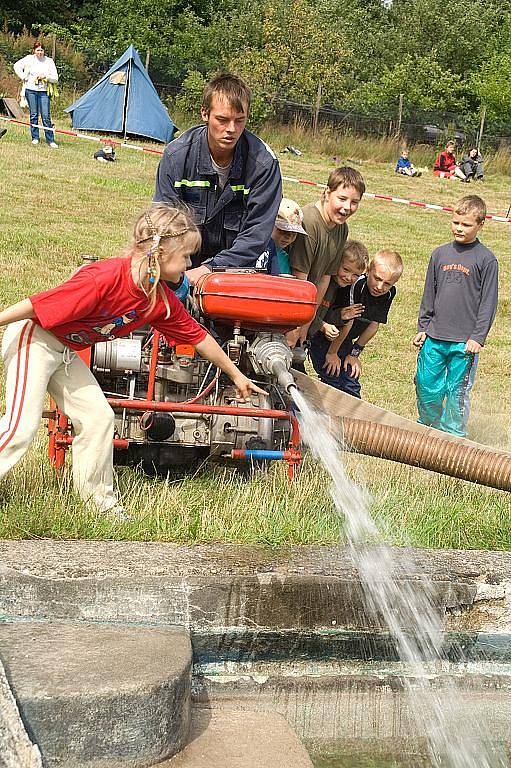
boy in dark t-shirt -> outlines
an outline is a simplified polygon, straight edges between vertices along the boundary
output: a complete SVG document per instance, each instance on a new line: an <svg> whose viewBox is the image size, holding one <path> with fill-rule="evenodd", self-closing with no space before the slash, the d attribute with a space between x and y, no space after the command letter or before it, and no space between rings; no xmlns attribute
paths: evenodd
<svg viewBox="0 0 511 768"><path fill-rule="evenodd" d="M419 313L418 330L413 342L420 350L417 363L416 387L419 422L461 437L466 437L469 412L469 395L474 381L479 353L482 349L496 314L498 295L498 263L494 254L479 241L478 236L486 219L486 205L479 196L470 195L461 199L455 206L451 226L454 240L441 246L433 251L428 267L423 295Z"/></svg>
<svg viewBox="0 0 511 768"><path fill-rule="evenodd" d="M396 251L382 250L377 253L370 263L367 274L362 276L351 286L338 289L331 306L325 317L325 323L337 325L340 329L339 335L330 342L323 333L316 333L311 341L310 356L315 370L321 381L360 399L360 385L359 378L362 370L360 356L366 345L377 333L380 323L386 323L390 307L396 293L395 284L402 274L403 268L402 259Z"/></svg>

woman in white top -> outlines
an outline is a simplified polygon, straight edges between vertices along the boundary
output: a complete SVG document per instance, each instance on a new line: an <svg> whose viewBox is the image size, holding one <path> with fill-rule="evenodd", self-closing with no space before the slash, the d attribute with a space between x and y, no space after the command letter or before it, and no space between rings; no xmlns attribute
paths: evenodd
<svg viewBox="0 0 511 768"><path fill-rule="evenodd" d="M29 104L32 144L37 145L39 142L38 115L41 114L42 123L45 128L45 138L50 147L55 149L59 147L55 142L50 115L50 97L48 93L48 83L55 83L59 80L55 64L52 58L45 56L44 48L42 44L36 41L33 46L32 53L17 61L14 65L15 72L24 84L26 100Z"/></svg>

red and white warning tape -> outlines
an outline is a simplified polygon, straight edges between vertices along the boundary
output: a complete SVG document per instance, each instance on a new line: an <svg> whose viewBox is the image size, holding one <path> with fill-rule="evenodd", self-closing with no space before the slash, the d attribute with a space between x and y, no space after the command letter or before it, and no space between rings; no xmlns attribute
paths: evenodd
<svg viewBox="0 0 511 768"><path fill-rule="evenodd" d="M383 200L391 202L410 205L416 207L429 209L452 213L454 209L450 207L416 201L409 200L392 196L365 192L363 197L371 199ZM322 189L326 188L326 184L319 183L297 178L282 176L284 181L317 187ZM487 214L486 218L496 221L506 223L511 223L511 218L506 217L493 214Z"/></svg>
<svg viewBox="0 0 511 768"><path fill-rule="evenodd" d="M66 131L53 128L54 133L91 141L102 143L108 142L117 146L158 155L163 155L163 150L129 144L125 142L113 140L109 138L101 138L71 131ZM382 200L395 203L408 205L420 208L428 209L451 213L453 212L453 208L451 207L410 200L392 196L365 192L364 197L371 199ZM300 184L324 189L327 185L325 184L292 177L283 176L282 179L287 182ZM494 214L487 214L486 219L504 223L511 223L511 218ZM24 125L31 127L30 123L16 119L0 116L0 120L13 123ZM44 131L44 126L33 125Z"/></svg>
<svg viewBox="0 0 511 768"><path fill-rule="evenodd" d="M121 147L160 155L164 154L162 150L139 146L120 141L116 141L109 138L97 137L71 131L67 131L59 129L51 128L51 131L55 134L60 134L73 137L100 143L109 143ZM28 122L2 116L0 116L0 120L12 123L38 128L41 130L49 130L42 126Z"/></svg>

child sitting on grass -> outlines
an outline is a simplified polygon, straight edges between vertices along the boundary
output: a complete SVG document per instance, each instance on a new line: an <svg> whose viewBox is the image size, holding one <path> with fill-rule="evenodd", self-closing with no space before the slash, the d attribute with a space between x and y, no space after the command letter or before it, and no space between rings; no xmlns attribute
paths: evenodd
<svg viewBox="0 0 511 768"><path fill-rule="evenodd" d="M409 150L406 148L402 148L401 155L398 160L395 168L395 172L404 175L415 177L420 177L422 174L422 172L414 167L409 158Z"/></svg>
<svg viewBox="0 0 511 768"><path fill-rule="evenodd" d="M417 364L416 387L419 422L462 437L466 436L469 411L469 394L474 382L479 353L483 346L496 314L498 295L498 263L494 254L479 241L478 236L485 222L486 206L481 197L470 195L463 198L456 204L452 218L451 229L454 240L435 249L429 262L419 314L418 331L413 343L420 348Z"/></svg>
<svg viewBox="0 0 511 768"><path fill-rule="evenodd" d="M94 154L94 159L100 162L115 162L116 158L115 147L115 143L109 140L105 140L102 147Z"/></svg>
<svg viewBox="0 0 511 768"><path fill-rule="evenodd" d="M464 173L456 162L456 158L454 154L456 145L454 141L448 141L444 151L439 154L436 159L433 170L434 175L441 178L458 179L466 183L468 180Z"/></svg>
<svg viewBox="0 0 511 768"><path fill-rule="evenodd" d="M386 249L378 252L372 260L367 271L367 275L363 275L350 285L344 286L340 283L330 308L325 317L326 325L332 324L340 328L340 332L330 340L326 332L315 334L311 342L310 353L313 366L321 381L353 396L359 398L361 389L359 379L362 371L360 357L365 347L378 331L380 323L386 323L391 304L396 294L395 284L403 273L403 263L399 253Z"/></svg>
<svg viewBox="0 0 511 768"><path fill-rule="evenodd" d="M57 287L32 296L0 312L0 326L8 325L3 337L2 352L6 373L6 413L0 422L0 478L27 452L40 424L46 390L72 422L74 434L72 445L74 486L82 499L115 520L127 519L114 490L113 457L114 414L90 369L75 352L97 343L125 336L147 323L162 333L168 341L192 344L200 354L224 371L232 380L242 398L261 390L242 374L206 330L191 317L164 281L177 282L190 263L190 256L199 249L201 240L198 228L187 213L166 204L157 204L140 216L135 225L133 239L122 257L97 261L81 268L68 280Z"/></svg>

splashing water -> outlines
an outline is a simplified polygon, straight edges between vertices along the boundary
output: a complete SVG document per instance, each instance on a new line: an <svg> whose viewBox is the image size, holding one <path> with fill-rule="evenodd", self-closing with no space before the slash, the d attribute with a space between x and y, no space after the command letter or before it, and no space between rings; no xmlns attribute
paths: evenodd
<svg viewBox="0 0 511 768"><path fill-rule="evenodd" d="M344 516L346 536L354 564L358 570L367 608L379 625L388 629L395 641L400 658L407 666L408 674L403 675L403 684L408 696L410 711L416 723L418 732L427 738L429 757L434 768L507 768L509 764L503 748L491 743L488 730L478 717L461 706L461 697L452 678L446 676L439 689L431 678L446 667L441 655L443 635L441 616L435 604L433 585L423 574L417 574L415 581L410 581L413 565L400 561L400 568L394 559L390 548L386 546L369 512L370 499L367 493L347 476L340 454L341 444L331 432L328 418L311 407L294 386L290 391L298 409L301 435L313 455L321 461L333 480L331 494L338 512Z"/></svg>

